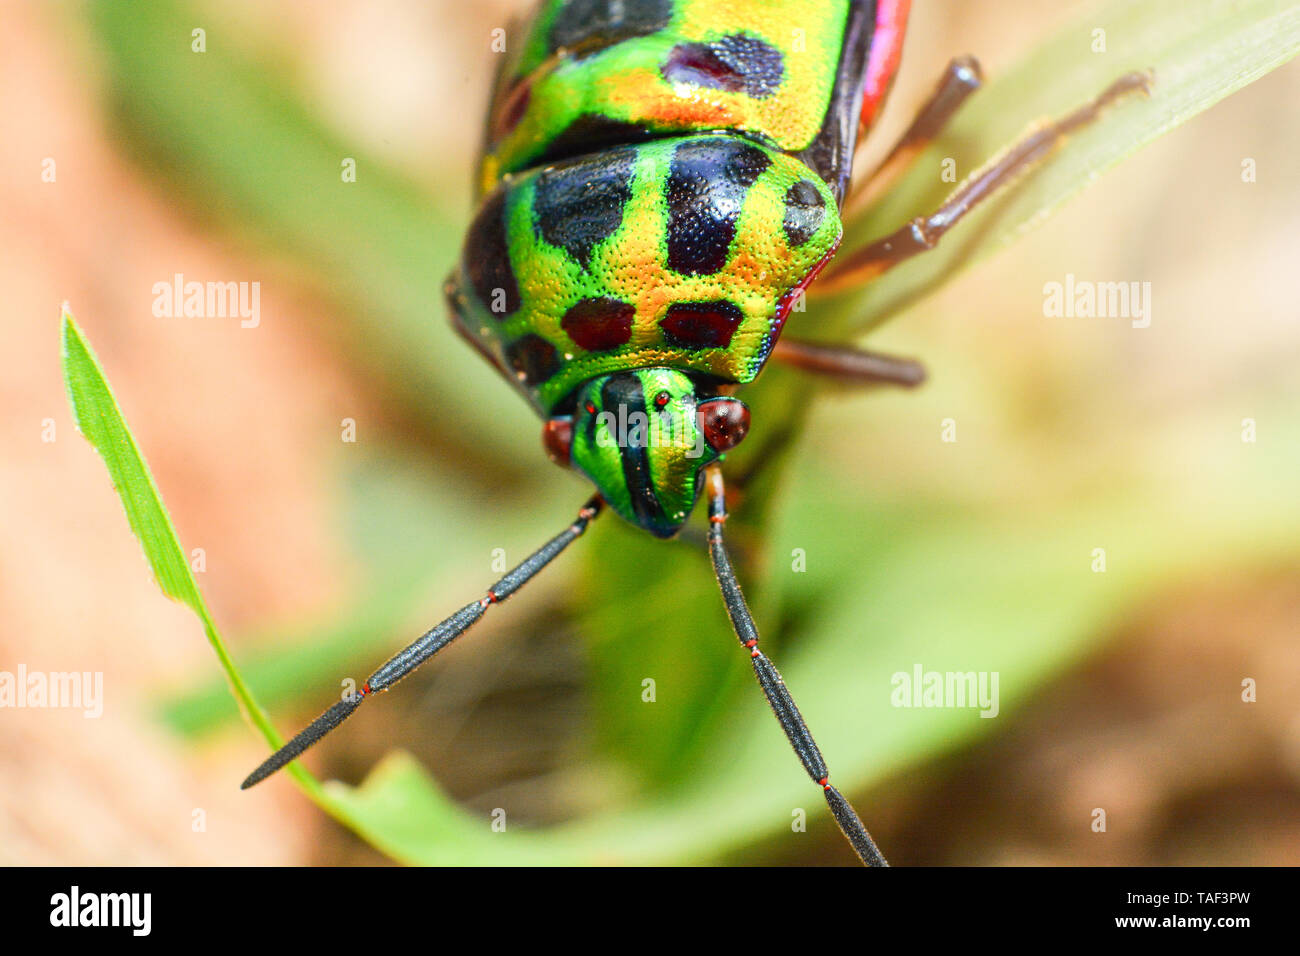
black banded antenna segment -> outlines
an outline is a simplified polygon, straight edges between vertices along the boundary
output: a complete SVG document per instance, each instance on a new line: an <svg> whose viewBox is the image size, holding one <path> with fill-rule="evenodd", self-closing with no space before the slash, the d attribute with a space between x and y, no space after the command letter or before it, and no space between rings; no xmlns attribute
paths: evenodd
<svg viewBox="0 0 1300 956"><path fill-rule="evenodd" d="M709 549L714 570L728 614L740 644L751 652L751 661L760 686L796 754L811 779L822 788L828 805L839 827L864 865L882 867L888 864L849 802L829 781L829 772L821 752L776 667L758 648L759 635L737 579L723 539L723 526L726 520L725 489L721 471L716 465L708 469L709 509Z"/></svg>
<svg viewBox="0 0 1300 956"><path fill-rule="evenodd" d="M590 521L600 513L604 503L598 494L586 503L571 524L489 588L485 596L467 605L431 629L376 670L358 692L340 700L266 760L243 781L241 789L252 787L296 758L348 718L368 696L388 689L462 634L481 618L490 605L504 601L544 568L585 531Z"/></svg>

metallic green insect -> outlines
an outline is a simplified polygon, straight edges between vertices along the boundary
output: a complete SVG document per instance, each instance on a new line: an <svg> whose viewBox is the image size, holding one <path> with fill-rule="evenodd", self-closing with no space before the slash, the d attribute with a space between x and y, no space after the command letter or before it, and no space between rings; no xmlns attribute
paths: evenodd
<svg viewBox="0 0 1300 956"><path fill-rule="evenodd" d="M973 206L1040 159L1116 97L1145 85L1146 77L1126 75L1091 103L1053 124L1045 124L969 178L939 209L834 262L855 150L884 99L899 61L910 0L546 0L529 22L510 32L489 113L479 177L479 205L445 290L455 328L528 400L543 419L543 443L554 462L580 470L598 489L572 524L471 603L415 641L373 674L360 692L339 701L247 778L250 787L292 760L349 716L366 697L389 688L529 580L575 539L606 504L628 521L662 538L677 534L707 490L710 554L728 614L772 708L809 776L820 786L837 823L864 864L886 864L849 802L829 783L827 766L781 677L758 647L758 633L735 576L722 534L727 513L720 461L750 430L749 409L731 393L756 378L770 358L852 382L916 385L925 375L915 362L855 349L782 339L784 324L814 278L819 289L852 287L929 248ZM904 137L862 187L878 192L902 170L980 83L979 65L968 57L954 60Z"/></svg>

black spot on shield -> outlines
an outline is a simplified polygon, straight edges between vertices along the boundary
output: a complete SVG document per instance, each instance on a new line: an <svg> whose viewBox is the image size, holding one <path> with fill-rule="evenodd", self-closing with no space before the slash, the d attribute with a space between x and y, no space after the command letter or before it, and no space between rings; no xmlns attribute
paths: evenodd
<svg viewBox="0 0 1300 956"><path fill-rule="evenodd" d="M519 287L509 256L506 228L506 191L499 188L487 198L468 230L462 256L465 271L478 298L493 317L503 318L517 311L521 304Z"/></svg>
<svg viewBox="0 0 1300 956"><path fill-rule="evenodd" d="M671 163L666 193L668 210L667 239L667 265L675 271L687 275L708 275L720 271L726 263L729 246L735 235L737 221L750 188L771 163L769 156L753 145L733 137L718 136L686 142L677 147Z"/></svg>
<svg viewBox="0 0 1300 956"><path fill-rule="evenodd" d="M550 244L564 249L586 268L595 246L612 235L622 223L624 207L631 197L631 182L634 168L635 150L625 148L606 152L544 170L537 179L533 204L534 222L537 233Z"/></svg>
<svg viewBox="0 0 1300 956"><path fill-rule="evenodd" d="M533 164L542 165L596 152L620 145L631 144L650 139L655 135L654 131L642 124L612 119L593 114L582 114L575 119L562 131L552 139Z"/></svg>
<svg viewBox="0 0 1300 956"><path fill-rule="evenodd" d="M797 247L808 241L819 229L825 217L825 201L813 183L807 180L800 180L790 186L786 193L783 226L790 245Z"/></svg>
<svg viewBox="0 0 1300 956"><path fill-rule="evenodd" d="M505 347L506 360L515 373L522 376L521 381L527 387L535 387L545 382L559 370L560 364L557 351L551 343L535 334L529 333Z"/></svg>
<svg viewBox="0 0 1300 956"><path fill-rule="evenodd" d="M567 0L557 14L550 31L550 51L566 48L578 59L594 54L623 41L650 35L664 28L672 16L672 3L668 0Z"/></svg>

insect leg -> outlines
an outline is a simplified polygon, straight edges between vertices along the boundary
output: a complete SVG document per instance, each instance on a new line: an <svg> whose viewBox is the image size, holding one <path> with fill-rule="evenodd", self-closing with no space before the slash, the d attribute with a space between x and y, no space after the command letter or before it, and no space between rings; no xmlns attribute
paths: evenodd
<svg viewBox="0 0 1300 956"><path fill-rule="evenodd" d="M844 215L846 219L875 200L892 186L920 153L942 130L969 96L980 88L983 79L980 64L975 57L969 55L956 58L949 62L935 89L905 132L882 162L856 185L848 198ZM869 138L859 137L859 150Z"/></svg>
<svg viewBox="0 0 1300 956"><path fill-rule="evenodd" d="M258 783L296 758L350 716L365 699L375 693L385 691L462 634L481 617L489 606L503 601L524 585L561 553L570 543L583 534L589 522L598 515L604 503L599 495L590 499L579 512L574 522L531 555L492 586L484 597L464 607L433 628L388 661L371 675L360 691L335 704L266 760L243 781L240 789L246 789Z"/></svg>
<svg viewBox="0 0 1300 956"><path fill-rule="evenodd" d="M859 349L851 346L816 343L783 338L777 342L772 354L773 358L798 369L855 385L887 384L913 388L926 380L926 371L923 365L915 360Z"/></svg>
<svg viewBox="0 0 1300 956"><path fill-rule="evenodd" d="M955 190L933 214L916 218L892 234L853 251L830 266L816 284L820 292L833 292L863 284L912 256L933 248L947 231L983 201L1049 155L1071 133L1094 120L1104 108L1123 96L1135 91L1150 92L1151 75L1144 73L1129 73L1118 79L1094 100L1057 121L1039 126L976 172Z"/></svg>
<svg viewBox="0 0 1300 956"><path fill-rule="evenodd" d="M720 468L714 464L707 471L709 494L709 546L711 559L727 611L738 639L751 655L751 660L757 679L792 747L812 780L822 787L826 800L839 827L863 863L870 866L887 866L886 861L850 804L837 789L829 783L829 772L818 747L777 669L758 648L759 635L739 585L724 542L722 527L726 520L725 488Z"/></svg>

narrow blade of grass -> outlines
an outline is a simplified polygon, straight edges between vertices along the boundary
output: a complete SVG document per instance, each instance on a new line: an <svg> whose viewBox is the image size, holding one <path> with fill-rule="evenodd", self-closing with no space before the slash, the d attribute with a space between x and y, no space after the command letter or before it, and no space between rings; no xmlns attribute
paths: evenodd
<svg viewBox="0 0 1300 956"><path fill-rule="evenodd" d="M102 457L124 508L131 528L162 591L168 597L190 607L198 617L207 638L217 656L232 693L246 719L274 749L283 741L244 681L223 642L200 591L150 471L122 415L101 368L66 304L61 319L62 366L70 404L77 428ZM319 783L297 764L289 769L301 787L319 801L323 798Z"/></svg>

